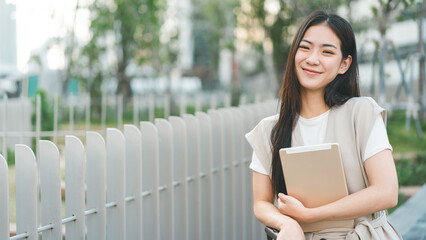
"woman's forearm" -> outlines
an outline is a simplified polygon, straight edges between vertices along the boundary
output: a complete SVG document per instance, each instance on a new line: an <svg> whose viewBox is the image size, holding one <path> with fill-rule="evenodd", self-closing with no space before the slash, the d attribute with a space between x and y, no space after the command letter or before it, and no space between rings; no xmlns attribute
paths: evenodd
<svg viewBox="0 0 426 240"><path fill-rule="evenodd" d="M377 186L371 186L332 203L316 208L309 209L310 212L308 221L310 222L322 220L341 220L352 219L371 214L378 211L390 208L395 206L397 202L397 194L388 191Z"/></svg>
<svg viewBox="0 0 426 240"><path fill-rule="evenodd" d="M334 202L315 208L305 208L301 202L293 197L280 194L278 203L279 211L285 215L290 216L299 221L304 222L313 222L323 220L341 220L352 219L371 214L375 212L393 207L397 204L398 196L398 182L395 167L391 153L388 149L381 152L366 160L364 165L370 186Z"/></svg>
<svg viewBox="0 0 426 240"><path fill-rule="evenodd" d="M398 199L398 182L395 167L391 153L388 149L373 156L365 162L365 169L370 182L370 186L337 201L314 209L310 209L313 219L317 220L326 219L333 220L352 219L367 215L382 210L394 207L397 203Z"/></svg>
<svg viewBox="0 0 426 240"><path fill-rule="evenodd" d="M292 225L298 223L294 219L288 216L281 214L278 210L272 203L264 201L259 201L254 204L254 213L257 219L265 225L276 229L280 230L287 225Z"/></svg>

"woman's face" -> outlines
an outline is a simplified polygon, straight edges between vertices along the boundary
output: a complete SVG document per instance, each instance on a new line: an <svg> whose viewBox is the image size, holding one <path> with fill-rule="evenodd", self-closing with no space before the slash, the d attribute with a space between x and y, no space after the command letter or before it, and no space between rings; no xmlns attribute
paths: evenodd
<svg viewBox="0 0 426 240"><path fill-rule="evenodd" d="M345 59L342 59L341 45L340 40L327 24L322 24L309 27L305 33L298 47L295 57L295 65L297 77L302 87L302 90L309 91L324 91L325 87L332 81L333 81L338 74L344 74L350 65L352 60L351 56Z"/></svg>

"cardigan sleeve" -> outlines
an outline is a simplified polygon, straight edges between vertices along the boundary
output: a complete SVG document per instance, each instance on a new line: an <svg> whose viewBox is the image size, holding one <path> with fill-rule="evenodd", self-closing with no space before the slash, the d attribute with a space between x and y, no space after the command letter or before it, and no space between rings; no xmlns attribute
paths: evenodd
<svg viewBox="0 0 426 240"><path fill-rule="evenodd" d="M275 122L276 117L272 116L264 119L260 121L258 125L257 125L248 133L245 136L248 142L252 148L260 163L267 171L268 175L271 176L271 171L272 153L271 149L272 145L270 139L271 131L276 121Z"/></svg>
<svg viewBox="0 0 426 240"><path fill-rule="evenodd" d="M354 116L353 114L355 129L356 137L356 141L358 144L359 149L361 158L365 160L364 155L370 135L378 117L382 118L386 125L386 114L385 110L376 103L372 98L368 97L362 97L355 105L353 110Z"/></svg>

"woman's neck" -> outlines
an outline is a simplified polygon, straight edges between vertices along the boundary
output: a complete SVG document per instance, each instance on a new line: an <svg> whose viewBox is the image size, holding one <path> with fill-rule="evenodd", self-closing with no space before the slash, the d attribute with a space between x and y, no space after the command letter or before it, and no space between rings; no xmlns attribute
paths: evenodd
<svg viewBox="0 0 426 240"><path fill-rule="evenodd" d="M311 118L318 116L322 114L330 109L328 105L327 106L324 100L324 92L322 91L318 91L312 92L302 91L301 94L301 108L300 115L303 117L308 119Z"/></svg>

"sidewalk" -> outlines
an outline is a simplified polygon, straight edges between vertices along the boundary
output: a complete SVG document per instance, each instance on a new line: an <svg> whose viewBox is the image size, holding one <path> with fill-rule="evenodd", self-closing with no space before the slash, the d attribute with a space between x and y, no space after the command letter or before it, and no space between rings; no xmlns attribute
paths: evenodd
<svg viewBox="0 0 426 240"><path fill-rule="evenodd" d="M426 184L424 184L422 188L412 197L406 202L396 210L392 214L389 218L389 220L392 224L399 232L402 236L404 240L426 240Z"/></svg>

